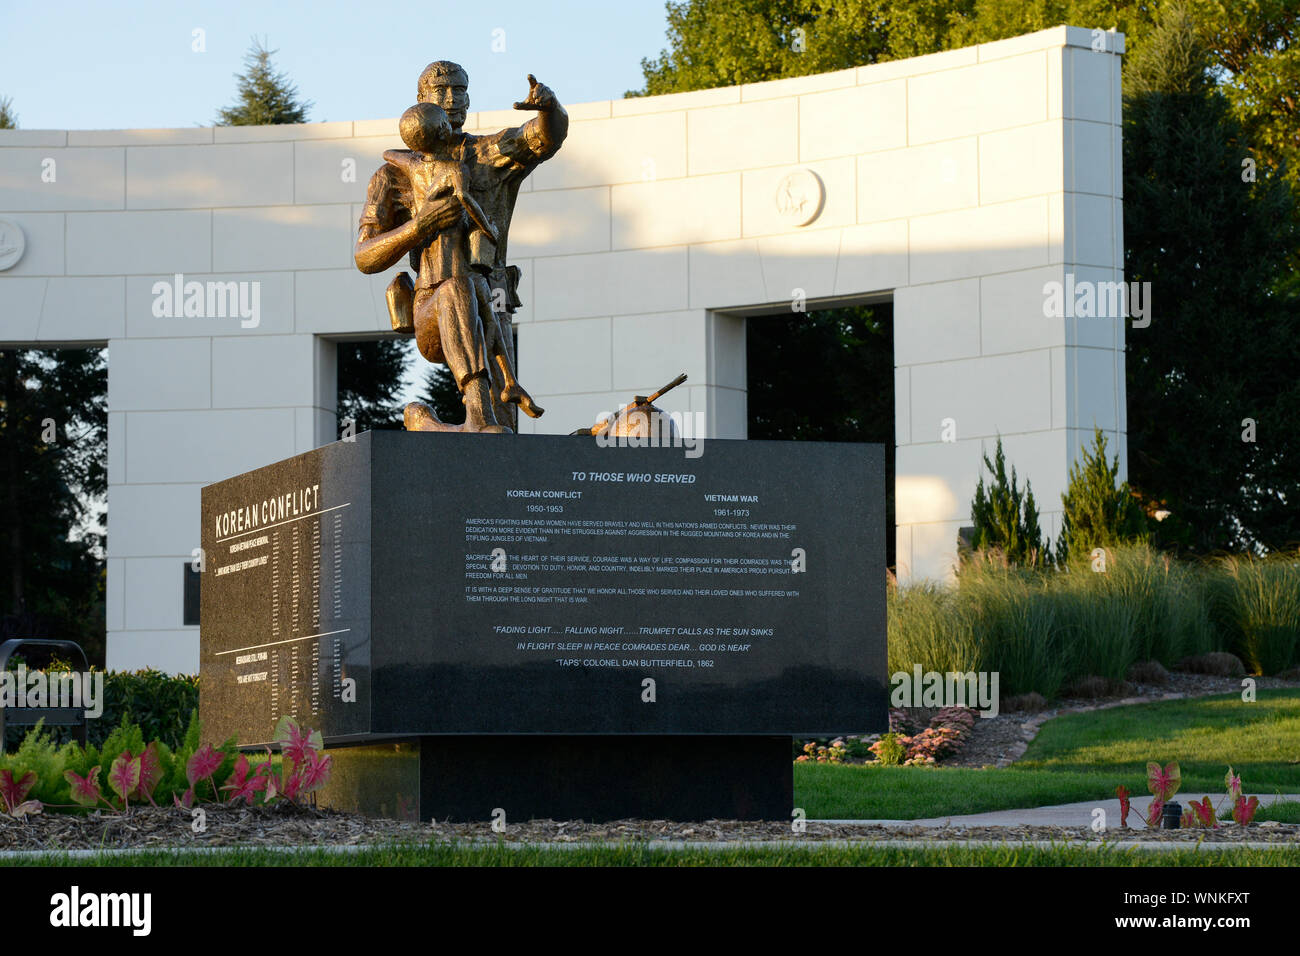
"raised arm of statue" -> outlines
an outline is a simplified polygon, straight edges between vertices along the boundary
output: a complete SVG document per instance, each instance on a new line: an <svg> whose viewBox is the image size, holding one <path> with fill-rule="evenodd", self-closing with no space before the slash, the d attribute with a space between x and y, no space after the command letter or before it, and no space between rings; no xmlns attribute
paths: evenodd
<svg viewBox="0 0 1300 956"><path fill-rule="evenodd" d="M550 88L538 82L533 74L528 74L530 87L526 100L512 104L516 110L536 110L538 115L514 130L507 131L499 145L503 153L530 170L556 153L567 136L569 121L568 115Z"/></svg>

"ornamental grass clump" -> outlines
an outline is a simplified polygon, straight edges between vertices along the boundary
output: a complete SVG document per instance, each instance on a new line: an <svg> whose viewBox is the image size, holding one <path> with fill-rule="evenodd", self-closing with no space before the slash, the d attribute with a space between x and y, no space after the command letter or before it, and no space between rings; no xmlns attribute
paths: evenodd
<svg viewBox="0 0 1300 956"><path fill-rule="evenodd" d="M1268 675L1280 673L1300 662L1300 554L1255 558L1229 557L1219 562L1211 574L1211 587L1214 619L1229 637L1230 645L1226 649L1236 653L1252 673Z"/></svg>

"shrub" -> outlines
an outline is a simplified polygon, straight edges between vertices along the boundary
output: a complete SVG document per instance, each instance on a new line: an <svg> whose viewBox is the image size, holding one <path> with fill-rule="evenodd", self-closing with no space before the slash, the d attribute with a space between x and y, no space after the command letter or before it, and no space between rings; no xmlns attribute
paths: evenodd
<svg viewBox="0 0 1300 956"><path fill-rule="evenodd" d="M199 703L199 678L195 675L169 675L154 669L106 672L105 680L105 710L99 721L93 722L89 734L91 743L96 742L97 733L101 735L99 743L123 720L139 726L145 740L157 740L173 749L180 747Z"/></svg>
<svg viewBox="0 0 1300 956"><path fill-rule="evenodd" d="M1062 691L1064 697L1094 699L1106 696L1112 688L1112 683L1105 678L1093 675L1073 679Z"/></svg>
<svg viewBox="0 0 1300 956"><path fill-rule="evenodd" d="M887 766L896 766L901 765L906 756L907 749L900 740L900 735L893 732L882 734L880 739L869 748L876 756L881 764Z"/></svg>
<svg viewBox="0 0 1300 956"><path fill-rule="evenodd" d="M847 752L842 739L837 738L828 745L820 745L815 741L810 741L803 746L803 753L796 758L796 762L813 762L843 764Z"/></svg>
<svg viewBox="0 0 1300 956"><path fill-rule="evenodd" d="M1224 677L1236 677L1245 675L1245 668L1241 660L1231 653L1223 652L1214 652L1186 658L1178 662L1176 669L1185 672Z"/></svg>
<svg viewBox="0 0 1300 956"><path fill-rule="evenodd" d="M103 712L99 718L87 721L87 743L100 747L122 722L139 726L144 740L156 740L172 749L180 747L192 717L197 710L199 699L198 677L191 675L172 676L154 669L134 671L108 671L104 673L104 691ZM52 742L59 744L73 740L73 728L56 727L45 730ZM78 669L65 661L51 661L46 672L68 671ZM7 730L5 735L16 742L23 728L14 728L14 736Z"/></svg>
<svg viewBox="0 0 1300 956"><path fill-rule="evenodd" d="M1151 660L1137 662L1131 665L1126 676L1128 680L1137 683L1161 685L1167 684L1170 679L1170 673L1158 661Z"/></svg>
<svg viewBox="0 0 1300 956"><path fill-rule="evenodd" d="M974 528L972 547L975 551L997 552L1011 565L1032 567L1050 563L1050 552L1044 543L1039 525L1039 516L1030 483L1026 482L1024 491L1020 491L1014 465L1008 480L1002 443L999 435L993 463L985 453L982 460L992 476L992 483L986 491L983 474L979 479L971 511Z"/></svg>
<svg viewBox="0 0 1300 956"><path fill-rule="evenodd" d="M1147 519L1126 481L1117 486L1119 463L1117 454L1108 466L1106 456L1106 439L1100 428L1096 428L1092 448L1083 450L1080 460L1070 465L1067 491L1061 496L1063 508L1062 530L1057 542L1057 562L1088 555L1096 548L1146 540Z"/></svg>
<svg viewBox="0 0 1300 956"><path fill-rule="evenodd" d="M1018 712L1037 713L1046 709L1048 705L1047 699L1037 692L1033 691L1024 694L1013 695L1004 699L1001 710L1002 713L1011 713Z"/></svg>
<svg viewBox="0 0 1300 956"><path fill-rule="evenodd" d="M913 736L885 735L893 739L888 746L889 760L894 760L898 756L894 748L900 748L903 752L900 758L903 765L933 765L946 757L955 755L963 749L977 719L975 711L971 708L953 706L940 709L921 732ZM873 748L884 764L886 749L883 738Z"/></svg>

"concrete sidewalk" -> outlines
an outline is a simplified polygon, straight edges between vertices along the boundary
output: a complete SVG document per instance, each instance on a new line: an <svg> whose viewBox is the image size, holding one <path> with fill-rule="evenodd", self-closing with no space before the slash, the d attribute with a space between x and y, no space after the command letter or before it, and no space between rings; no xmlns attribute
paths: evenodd
<svg viewBox="0 0 1300 956"><path fill-rule="evenodd" d="M1041 807L912 820L826 820L817 822L873 824L893 826L964 827L1003 826L1049 826L1086 827L1092 825L1094 809L1104 809L1106 827L1113 829L1120 827L1120 804L1117 798ZM1186 810L1191 800L1199 802L1209 795L1212 806L1222 812L1229 807L1224 793L1180 792L1174 798ZM1130 829L1145 829L1144 819L1152 797L1146 794L1131 799L1128 823ZM1300 801L1300 794L1263 795L1248 794L1258 796L1261 809L1278 801Z"/></svg>

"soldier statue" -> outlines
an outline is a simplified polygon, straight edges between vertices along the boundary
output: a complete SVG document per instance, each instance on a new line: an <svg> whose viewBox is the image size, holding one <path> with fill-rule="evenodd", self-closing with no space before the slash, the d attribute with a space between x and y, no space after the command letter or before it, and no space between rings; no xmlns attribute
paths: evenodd
<svg viewBox="0 0 1300 956"><path fill-rule="evenodd" d="M413 335L424 358L447 364L462 395L467 417L461 427L441 422L427 403L413 402L405 406L406 429L508 433L516 429L516 407L535 418L542 412L515 380L511 316L521 304L517 292L520 270L507 262L508 229L521 181L539 164L554 155L568 134L568 116L552 91L529 74L529 93L513 107L538 113L523 125L483 136L462 132L469 104L467 72L455 63L437 60L422 71L417 88L418 103L438 106L451 130L448 136L436 111L409 109L403 120L403 138L412 149L385 152L386 163L371 177L353 256L363 274L383 272L407 256L418 277L415 284L402 272L388 288L388 302L394 330Z"/></svg>

